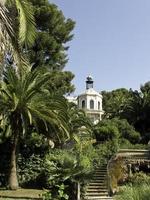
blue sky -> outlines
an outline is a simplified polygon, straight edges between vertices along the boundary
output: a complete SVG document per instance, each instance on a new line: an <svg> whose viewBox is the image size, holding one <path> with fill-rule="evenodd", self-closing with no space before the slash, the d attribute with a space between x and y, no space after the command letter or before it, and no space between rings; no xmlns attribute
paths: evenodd
<svg viewBox="0 0 150 200"><path fill-rule="evenodd" d="M74 39L69 44L70 48L68 52L69 61L65 69L72 71L75 75L74 83L76 88L75 95L85 90L85 82L86 76L91 75L93 76L95 89L99 91L104 90L111 90L122 87L135 89L139 89L140 85L150 80L150 0L76 0L50 0L54 3L62 10L65 16L71 18L76 21L76 26L73 32L74 34Z"/></svg>

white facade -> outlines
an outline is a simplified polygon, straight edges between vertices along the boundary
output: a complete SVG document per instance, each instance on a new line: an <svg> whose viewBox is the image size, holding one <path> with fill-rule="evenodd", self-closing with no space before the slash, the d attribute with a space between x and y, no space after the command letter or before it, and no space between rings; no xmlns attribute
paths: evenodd
<svg viewBox="0 0 150 200"><path fill-rule="evenodd" d="M102 105L102 95L94 90L93 87L93 81L92 77L88 76L86 82L86 89L84 93L80 95L76 98L77 97L69 97L67 98L68 100L73 102L77 104L79 108L84 110L89 118L90 118L92 122L96 124L97 123L102 119L103 112Z"/></svg>
<svg viewBox="0 0 150 200"><path fill-rule="evenodd" d="M72 102L76 104L77 105L78 104L78 100L76 99L79 97L74 97L68 96L66 97L68 101L68 102Z"/></svg>

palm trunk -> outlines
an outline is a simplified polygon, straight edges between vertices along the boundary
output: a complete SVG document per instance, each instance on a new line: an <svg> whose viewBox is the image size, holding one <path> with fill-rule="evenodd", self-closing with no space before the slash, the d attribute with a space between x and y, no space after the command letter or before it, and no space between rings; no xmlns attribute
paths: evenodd
<svg viewBox="0 0 150 200"><path fill-rule="evenodd" d="M16 154L18 139L18 134L15 134L14 136L14 140L13 142L11 155L10 166L10 171L8 185L9 183L9 188L12 190L14 190L18 189L19 185L18 184L17 172L16 159Z"/></svg>
<svg viewBox="0 0 150 200"><path fill-rule="evenodd" d="M77 200L80 200L80 182L77 182Z"/></svg>
<svg viewBox="0 0 150 200"><path fill-rule="evenodd" d="M13 137L13 141L11 153L10 166L10 170L9 179L8 181L9 187L11 190L15 190L18 189L19 185L18 183L17 172L17 150L19 135L21 132L21 118L20 114L16 113L15 112L13 116L12 114L12 121L11 119L12 125Z"/></svg>

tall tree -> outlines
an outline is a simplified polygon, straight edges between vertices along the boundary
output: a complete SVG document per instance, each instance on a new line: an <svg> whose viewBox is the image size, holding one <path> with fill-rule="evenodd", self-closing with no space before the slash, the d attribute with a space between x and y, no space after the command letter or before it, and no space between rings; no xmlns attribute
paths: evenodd
<svg viewBox="0 0 150 200"><path fill-rule="evenodd" d="M127 119L140 133L141 131L141 133L144 138L146 134L148 137L148 141L146 138L147 142L146 140L147 143L150 138L150 125L149 127L150 121L150 86L149 82L148 82L141 86L139 91L131 91L132 93L132 98L128 102L125 108L124 107L124 112L122 113L123 117Z"/></svg>
<svg viewBox="0 0 150 200"><path fill-rule="evenodd" d="M56 5L52 4L47 0L29 0L33 5L34 10L34 14L36 22L37 30L37 37L34 44L32 48L29 49L29 58L31 63L33 63L33 67L46 66L50 69L58 70L62 70L67 62L68 60L67 55L66 53L69 47L65 44L68 42L72 39L73 35L72 33L71 33L74 27L75 23L75 22L70 19L66 19L63 14L62 11L59 10Z"/></svg>
<svg viewBox="0 0 150 200"><path fill-rule="evenodd" d="M45 67L52 71L52 75L50 79L51 89L56 90L62 94L69 94L74 91L74 87L71 82L74 76L71 72L62 71L64 68L68 60L67 51L69 47L67 43L72 40L73 36L72 31L75 25L75 23L73 20L65 18L61 10L59 10L57 6L51 3L47 0L28 0L32 3L34 10L34 16L36 21L37 35L36 39L33 46L26 51L25 52L33 66L32 69L39 67Z"/></svg>
<svg viewBox="0 0 150 200"><path fill-rule="evenodd" d="M74 90L75 89L73 84L71 84L71 82L74 77L75 76L71 73L73 72L67 71L51 71L51 76L49 80L49 90L56 91L56 93L64 95L65 94L69 94L73 92Z"/></svg>
<svg viewBox="0 0 150 200"><path fill-rule="evenodd" d="M61 98L50 93L45 87L49 80L50 72L41 75L40 70L35 70L32 72L28 72L28 71L21 76L18 76L13 68L8 68L4 75L4 79L0 85L0 105L1 121L3 124L6 120L9 124L9 128L12 139L12 145L10 166L9 185L10 189L17 189L18 187L17 173L16 164L16 156L18 144L21 136L23 136L27 131L28 126L33 124L36 128L38 123L40 119L45 125L46 130L49 124L53 130L65 134L69 138L69 129L67 124L68 118L66 111L67 109L66 100L61 97Z"/></svg>
<svg viewBox="0 0 150 200"><path fill-rule="evenodd" d="M102 91L103 99L103 108L105 112L104 116L105 118L109 118L120 117L121 113L122 113L127 102L128 102L132 95L131 94L129 90L128 92L128 90L124 88L120 88L109 92L105 91Z"/></svg>

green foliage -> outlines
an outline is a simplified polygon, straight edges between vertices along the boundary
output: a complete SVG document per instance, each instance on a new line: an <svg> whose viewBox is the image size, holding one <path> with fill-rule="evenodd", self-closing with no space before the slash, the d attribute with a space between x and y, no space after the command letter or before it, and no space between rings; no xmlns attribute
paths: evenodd
<svg viewBox="0 0 150 200"><path fill-rule="evenodd" d="M44 176L43 170L44 172L43 159L40 155L33 154L29 157L23 157L23 155L19 154L18 159L18 163L17 161L18 167L18 172L19 182L21 186L31 187L34 188L34 187L39 188L43 188L41 187L45 186L44 181L45 177Z"/></svg>
<svg viewBox="0 0 150 200"><path fill-rule="evenodd" d="M20 140L20 144L21 148L17 150L19 150L19 154L17 157L17 168L19 183L21 187L36 188L40 188L46 187L46 179L44 175L44 170L43 163L44 157L49 147L47 142L43 136L38 134L34 132L33 134L29 135L27 136L29 137L21 138ZM11 144L12 142L10 138L6 140L5 139L4 143L0 144L0 155L1 159L0 166L0 185L3 186L7 186L8 182L8 178L10 165L10 160Z"/></svg>
<svg viewBox="0 0 150 200"><path fill-rule="evenodd" d="M85 178L83 177L90 173L93 169L93 164L91 161L92 158L90 156L82 154L80 155L76 152L69 150L54 150L47 154L46 156L45 163L46 175L48 184L57 185L55 184L61 183L67 180L75 181L79 179L82 180Z"/></svg>
<svg viewBox="0 0 150 200"><path fill-rule="evenodd" d="M35 27L35 21L33 15L33 11L31 3L28 2L30 1L25 0L21 1L19 0L15 0L16 7L18 11L19 17L19 41L23 47L24 44L26 47L31 46L34 42L36 34L34 33L36 32ZM10 1L12 0L8 0Z"/></svg>
<svg viewBox="0 0 150 200"><path fill-rule="evenodd" d="M45 191L42 196L43 200L53 200L54 198L53 199L52 194L49 190L45 190Z"/></svg>
<svg viewBox="0 0 150 200"><path fill-rule="evenodd" d="M150 196L150 189L149 191L150 185L148 184L142 184L140 185L127 185L122 188L122 192L121 192L117 195L115 199L118 200L128 200L126 199L131 200L149 200Z"/></svg>
<svg viewBox="0 0 150 200"><path fill-rule="evenodd" d="M55 91L56 93L60 95L69 94L73 92L75 88L73 87L75 86L71 84L71 82L74 77L75 76L71 73L73 72L67 71L51 71L51 76L50 76L48 89L51 91Z"/></svg>
<svg viewBox="0 0 150 200"><path fill-rule="evenodd" d="M41 119L51 125L55 129L57 128L57 132L65 130L66 133L67 129L67 123L65 127L61 125L64 120L67 120L67 113L65 114L67 106L65 99L63 97L59 97L51 93L45 88L48 83L50 74L49 72L41 74L40 70L36 70L32 72L26 72L22 77L18 77L15 71L11 68L5 72L4 76L4 80L1 85L0 92L0 97L1 97L0 101L1 105L0 109L3 118L8 120L8 123L10 123L12 129L15 124L18 116L20 118L20 122L18 126L22 129L22 134L27 133L29 125L34 124L35 127L37 127L38 119ZM61 118L59 122L59 127L57 127L57 121ZM64 105L64 110L63 108Z"/></svg>
<svg viewBox="0 0 150 200"><path fill-rule="evenodd" d="M43 0L31 0L29 1L33 4L34 12L34 16L36 21L37 29L37 37L35 42L33 46L29 51L28 55L30 59L30 62L34 64L34 68L35 67L47 66L48 68L58 70L63 69L67 61L67 57L66 52L69 47L65 45L67 44L66 43L72 39L73 35L71 32L73 30L75 23L70 19L66 19L63 14L62 11L59 10L56 5L52 4L47 0L43 1Z"/></svg>
<svg viewBox="0 0 150 200"><path fill-rule="evenodd" d="M104 164L102 163L107 163L110 159L118 150L118 140L114 139L114 140L107 141L104 143L96 145L95 147L96 155L100 158L98 159L97 157L97 161L99 161L99 165Z"/></svg>
<svg viewBox="0 0 150 200"><path fill-rule="evenodd" d="M149 184L150 184L150 176L142 172L137 172L139 173L134 173L133 175L129 177L128 182L129 183L133 184L134 185Z"/></svg>
<svg viewBox="0 0 150 200"><path fill-rule="evenodd" d="M59 185L56 185L57 190L56 190L54 194L50 191L46 191L43 195L43 200L68 200L69 198L68 194L65 192L66 186L63 184Z"/></svg>
<svg viewBox="0 0 150 200"><path fill-rule="evenodd" d="M122 113L124 108L126 104L130 98L131 96L130 91L126 90L128 89L123 88L119 88L119 89L114 90L110 92L103 91L101 92L103 96L103 108L105 112L104 117L106 118L110 118L119 117L121 113Z"/></svg>
<svg viewBox="0 0 150 200"><path fill-rule="evenodd" d="M59 200L64 199L66 200L70 198L69 197L66 193L65 195L64 189L65 191L65 185L63 184L59 185L57 185L58 189L58 199L61 199Z"/></svg>
<svg viewBox="0 0 150 200"><path fill-rule="evenodd" d="M136 131L135 130L133 126L129 124L127 120L125 119L121 119L115 118L111 120L113 124L114 123L118 129L120 134L121 134L121 137L126 139L130 141L133 144L138 143L140 140L140 133Z"/></svg>
<svg viewBox="0 0 150 200"><path fill-rule="evenodd" d="M94 133L96 137L97 141L105 141L115 139L115 138L120 140L121 141L122 139L126 139L132 143L133 144L138 143L140 139L140 135L139 133L135 131L134 127L130 125L127 121L128 120L123 119L113 118L114 119L110 119L104 120L100 122L96 125L94 129Z"/></svg>
<svg viewBox="0 0 150 200"><path fill-rule="evenodd" d="M51 91L56 91L60 95L69 94L75 90L74 86L70 83L75 76L70 72L66 71L62 71L66 64L68 60L67 55L67 51L69 47L67 44L73 37L72 31L75 25L74 21L70 19L66 19L62 11L59 10L57 6L51 3L47 0L43 1L44 0L29 0L29 2L33 4L34 14L36 25L37 30L36 39L32 47L25 51L26 56L28 57L30 62L33 66L32 69L38 68L45 67L52 71L52 74L49 80L49 87Z"/></svg>
<svg viewBox="0 0 150 200"><path fill-rule="evenodd" d="M6 62L5 56L9 54L12 56L15 63L15 66L20 73L23 69L27 69L27 65L29 68L29 65L22 55L22 47L25 46L30 46L33 44L35 37L35 20L34 20L32 7L28 0L9 0L7 1L1 1L0 4L0 13L1 23L0 21L1 27L0 35L1 41L1 53L1 57L0 64L1 62L1 67L4 67L6 63L4 65L4 62Z"/></svg>
<svg viewBox="0 0 150 200"><path fill-rule="evenodd" d="M127 120L135 129L135 131L140 132L141 137L140 142L146 144L147 144L150 139L150 130L149 126L150 122L150 83L148 82L143 85L142 84L139 91L135 90L134 92L131 88L129 91L125 89L120 89L114 90L110 92L103 91L102 93L103 97L103 108L105 111L105 115L103 116L110 119L111 118L118 117L122 119L127 119ZM124 134L126 135L126 139L128 139L127 137L131 138L129 139L131 143L135 143L139 142L138 139L138 134L132 130L132 134L128 135L129 134Z"/></svg>
<svg viewBox="0 0 150 200"><path fill-rule="evenodd" d="M149 131L149 126L150 120L149 122L150 116L150 95L149 84L147 83L143 86L141 86L140 91L131 91L132 93L132 97L126 106L123 113L123 117L125 117L135 128L137 130L141 133L142 138L142 142L146 144L149 140L150 139L149 135L150 129Z"/></svg>
<svg viewBox="0 0 150 200"><path fill-rule="evenodd" d="M112 123L111 122L110 120L108 121L109 120L105 121L99 122L99 124L97 124L94 130L94 133L97 141L106 141L111 140L115 138L119 137L119 132L116 126Z"/></svg>
<svg viewBox="0 0 150 200"><path fill-rule="evenodd" d="M3 79L0 86L0 108L1 116L2 120L7 120L10 126L12 141L12 156L16 155L16 149L19 143L19 140L27 134L31 125L35 127L38 132L38 127L42 124L45 128L45 132L41 132L50 137L52 132L56 134L60 141L60 134L65 139L69 138L69 128L67 122L68 117L67 112L67 104L65 98L59 96L49 92L46 86L49 80L50 72L41 73L41 70L35 70L31 72L28 71L21 76L18 75L14 69L10 67L5 71ZM10 177L16 177L16 182L17 184L17 174L13 175L11 174L16 173L16 169L11 168ZM10 160L16 162L16 157ZM11 166L16 166L16 163L11 163ZM12 184L15 182L10 179L9 179Z"/></svg>
<svg viewBox="0 0 150 200"><path fill-rule="evenodd" d="M69 103L68 104L68 110L67 110L69 117L69 122L71 129L72 136L74 134L83 135L84 137L84 133L87 134L91 135L92 130L93 126L91 122L87 116L86 116L85 112L77 107L77 105L71 102Z"/></svg>
<svg viewBox="0 0 150 200"><path fill-rule="evenodd" d="M119 140L119 148L122 149L147 149L150 147L148 145L142 144L137 144L139 143L135 144L130 143L130 141L126 139L123 138Z"/></svg>

